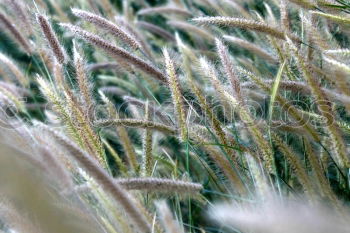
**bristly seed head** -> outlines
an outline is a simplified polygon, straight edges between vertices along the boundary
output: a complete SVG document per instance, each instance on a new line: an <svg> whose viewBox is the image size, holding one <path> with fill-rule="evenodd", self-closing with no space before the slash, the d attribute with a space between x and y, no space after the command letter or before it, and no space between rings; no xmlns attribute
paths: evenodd
<svg viewBox="0 0 350 233"><path fill-rule="evenodd" d="M55 33L52 28L48 20L45 16L38 14L37 13L36 18L48 43L57 60L60 64L64 64L66 61L66 56L65 52L63 48L60 44Z"/></svg>
<svg viewBox="0 0 350 233"><path fill-rule="evenodd" d="M166 80L165 75L157 68L145 61L135 56L127 51L112 44L103 39L102 38L71 24L62 23L59 25L73 32L77 36L103 50L111 55L121 59L127 63L131 64L146 73L152 76L165 84Z"/></svg>
<svg viewBox="0 0 350 233"><path fill-rule="evenodd" d="M85 11L78 9L72 8L72 13L76 16L85 20L103 29L112 34L134 49L142 49L142 47L138 41L131 35L120 27L112 22L98 15Z"/></svg>

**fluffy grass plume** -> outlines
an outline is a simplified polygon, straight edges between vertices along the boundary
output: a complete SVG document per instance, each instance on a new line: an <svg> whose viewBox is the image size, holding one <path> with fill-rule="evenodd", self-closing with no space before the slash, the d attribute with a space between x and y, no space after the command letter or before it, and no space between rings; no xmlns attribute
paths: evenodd
<svg viewBox="0 0 350 233"><path fill-rule="evenodd" d="M63 48L60 44L57 37L50 24L47 18L43 15L37 14L36 16L37 20L46 39L50 47L58 62L61 64L65 63L66 59L66 57L65 52Z"/></svg>
<svg viewBox="0 0 350 233"><path fill-rule="evenodd" d="M202 232L281 233L346 232L349 227L350 133L350 43L349 32L350 6L346 1L320 0L165 0L161 1L111 0L64 1L60 0L2 0L0 7L0 83L0 232L44 232L149 233Z"/></svg>

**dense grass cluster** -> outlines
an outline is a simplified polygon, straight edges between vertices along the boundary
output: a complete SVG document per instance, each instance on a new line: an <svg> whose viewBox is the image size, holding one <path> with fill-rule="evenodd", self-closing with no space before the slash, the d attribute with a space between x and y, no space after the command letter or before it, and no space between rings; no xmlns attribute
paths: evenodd
<svg viewBox="0 0 350 233"><path fill-rule="evenodd" d="M110 233L157 232L247 232L295 233L332 232L341 233L349 230L350 172L349 144L350 140L350 2L341 0L171 0L166 1L116 0L2 0L0 14L0 79L0 232L65 232L106 232Z"/></svg>

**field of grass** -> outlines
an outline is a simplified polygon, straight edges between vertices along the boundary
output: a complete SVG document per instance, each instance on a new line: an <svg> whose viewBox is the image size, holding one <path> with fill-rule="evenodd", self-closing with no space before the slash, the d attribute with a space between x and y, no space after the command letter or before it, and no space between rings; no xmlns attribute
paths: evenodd
<svg viewBox="0 0 350 233"><path fill-rule="evenodd" d="M225 233L341 233L350 232L350 48L350 2L344 0L80 0L0 0L0 206L0 233L162 233Z"/></svg>

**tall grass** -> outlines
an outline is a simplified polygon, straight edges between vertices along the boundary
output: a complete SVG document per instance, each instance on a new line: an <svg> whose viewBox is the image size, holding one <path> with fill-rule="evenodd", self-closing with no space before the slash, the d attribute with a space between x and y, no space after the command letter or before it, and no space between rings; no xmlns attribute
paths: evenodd
<svg viewBox="0 0 350 233"><path fill-rule="evenodd" d="M0 176L0 232L128 232L209 232L286 232L291 233L330 232L343 233L349 229L350 177L349 135L350 131L350 64L349 39L350 5L346 1L228 0L166 0L162 1L112 0L95 1L3 0L1 4L0 23L4 30L0 35Z"/></svg>

